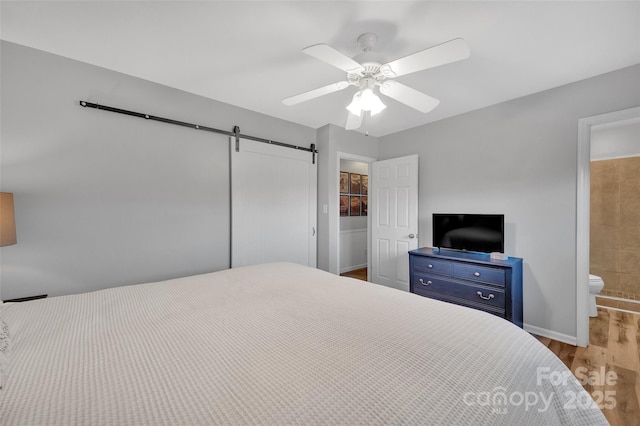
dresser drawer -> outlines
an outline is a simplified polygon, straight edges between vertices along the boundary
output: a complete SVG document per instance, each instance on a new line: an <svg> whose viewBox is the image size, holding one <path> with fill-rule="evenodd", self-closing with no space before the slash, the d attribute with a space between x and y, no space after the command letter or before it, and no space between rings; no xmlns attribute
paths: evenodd
<svg viewBox="0 0 640 426"><path fill-rule="evenodd" d="M477 304L486 305L501 309L505 308L505 294L504 290L496 288L491 288L486 286L463 283L458 281L453 281L426 274L415 274L414 293L428 297L433 297L437 294L447 297L452 297L458 299L462 299Z"/></svg>
<svg viewBox="0 0 640 426"><path fill-rule="evenodd" d="M506 282L504 269L500 269L473 265L459 264L453 264L453 277L487 283L498 285L504 287Z"/></svg>
<svg viewBox="0 0 640 426"><path fill-rule="evenodd" d="M452 275L452 266L451 262L444 261L431 258L427 257L415 257L414 260L413 266L416 271L422 271L446 275Z"/></svg>
<svg viewBox="0 0 640 426"><path fill-rule="evenodd" d="M443 294L447 294L452 287L447 280L442 277L435 276L429 274L415 273L414 278L415 280L413 284L414 293L429 297L435 292Z"/></svg>

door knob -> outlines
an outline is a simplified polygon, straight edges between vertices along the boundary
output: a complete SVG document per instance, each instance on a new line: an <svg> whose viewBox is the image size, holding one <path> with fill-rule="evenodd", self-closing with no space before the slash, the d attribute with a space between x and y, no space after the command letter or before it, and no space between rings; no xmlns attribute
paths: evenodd
<svg viewBox="0 0 640 426"><path fill-rule="evenodd" d="M410 233L408 237L411 239L415 238L415 234L412 233L411 235Z"/></svg>

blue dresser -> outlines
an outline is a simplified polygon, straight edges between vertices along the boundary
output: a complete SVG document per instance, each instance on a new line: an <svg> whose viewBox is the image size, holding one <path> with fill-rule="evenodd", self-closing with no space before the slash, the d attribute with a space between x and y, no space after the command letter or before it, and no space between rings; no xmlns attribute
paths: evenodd
<svg viewBox="0 0 640 426"><path fill-rule="evenodd" d="M421 248L409 252L410 270L410 291L416 294L485 311L506 319L522 328L523 322L522 280L522 259L513 257L503 260L491 259L489 254L441 249Z"/></svg>

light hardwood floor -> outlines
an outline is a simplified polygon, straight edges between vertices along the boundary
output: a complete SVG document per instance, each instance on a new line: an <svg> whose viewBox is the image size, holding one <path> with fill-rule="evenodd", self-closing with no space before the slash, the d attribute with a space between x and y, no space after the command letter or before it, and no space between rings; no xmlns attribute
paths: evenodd
<svg viewBox="0 0 640 426"><path fill-rule="evenodd" d="M593 372L594 386L587 382L584 386L597 402L601 401L603 405L612 405L615 401L615 407L602 410L611 425L630 426L640 425L640 314L615 311L598 307L598 318L590 318L590 344L588 348L577 347L561 342L537 336L536 337L564 362L579 379L585 375L584 371ZM615 384L601 384L607 373ZM609 404L605 399L607 394L609 398ZM599 377L595 376L596 371Z"/></svg>
<svg viewBox="0 0 640 426"><path fill-rule="evenodd" d="M365 281L367 281L367 267L355 270L343 273L341 276L345 276L358 279Z"/></svg>

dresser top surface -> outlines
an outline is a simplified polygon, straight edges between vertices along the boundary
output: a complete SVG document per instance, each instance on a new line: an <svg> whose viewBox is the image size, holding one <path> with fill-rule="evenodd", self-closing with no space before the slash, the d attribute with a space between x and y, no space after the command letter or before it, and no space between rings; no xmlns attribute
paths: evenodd
<svg viewBox="0 0 640 426"><path fill-rule="evenodd" d="M507 267L512 267L523 262L521 258L508 256L508 259L503 260L491 258L489 253L469 252L455 250L431 248L432 247L423 247L411 251L408 253L415 255L441 258L442 259L454 260L466 262L481 263L488 265Z"/></svg>

